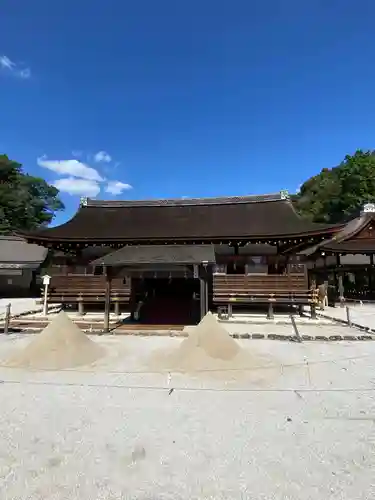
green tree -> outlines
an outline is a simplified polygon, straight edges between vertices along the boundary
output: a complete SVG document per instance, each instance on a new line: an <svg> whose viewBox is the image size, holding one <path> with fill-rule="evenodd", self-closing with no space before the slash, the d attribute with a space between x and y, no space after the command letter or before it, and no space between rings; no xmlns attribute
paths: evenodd
<svg viewBox="0 0 375 500"><path fill-rule="evenodd" d="M296 208L302 216L316 222L337 223L357 216L364 203L375 202L375 151L367 151L357 150L353 156L347 155L339 165L331 169L323 169L319 174L308 179L301 187L295 199Z"/></svg>
<svg viewBox="0 0 375 500"><path fill-rule="evenodd" d="M0 234L5 234L12 231L23 230L33 230L48 225L53 219L56 211L63 210L64 206L62 202L59 198L59 192L56 188L48 184L44 179L25 174L22 169L22 165L9 159L6 155L0 155Z"/></svg>

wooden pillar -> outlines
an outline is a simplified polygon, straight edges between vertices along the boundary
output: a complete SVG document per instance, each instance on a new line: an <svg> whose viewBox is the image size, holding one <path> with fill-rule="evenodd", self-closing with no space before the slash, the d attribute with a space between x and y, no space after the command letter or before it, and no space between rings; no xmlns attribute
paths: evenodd
<svg viewBox="0 0 375 500"><path fill-rule="evenodd" d="M130 297L129 301L130 311L130 317L133 322L135 319L136 301L136 297L137 291L139 287L139 279L137 278L132 277L128 279L131 281L129 282L130 288Z"/></svg>
<svg viewBox="0 0 375 500"><path fill-rule="evenodd" d="M228 302L228 318L232 318L233 314L233 309L231 301L229 304Z"/></svg>
<svg viewBox="0 0 375 500"><path fill-rule="evenodd" d="M206 276L205 281L205 313L206 315L209 309L209 294L208 279Z"/></svg>
<svg viewBox="0 0 375 500"><path fill-rule="evenodd" d="M374 255L372 254L370 254L370 264L369 279L369 293L370 297L368 298L372 299L374 297L372 296L374 281L373 277L374 267Z"/></svg>
<svg viewBox="0 0 375 500"><path fill-rule="evenodd" d="M205 278L201 277L200 278L200 313L201 319L205 316L206 312L206 294L207 296L206 289L207 287Z"/></svg>
<svg viewBox="0 0 375 500"><path fill-rule="evenodd" d="M371 293L373 285L373 281L372 274L373 270L371 267L368 274L368 284L369 292Z"/></svg>
<svg viewBox="0 0 375 500"><path fill-rule="evenodd" d="M105 300L104 323L104 327L103 329L104 333L109 333L110 318L111 286L111 269L106 266L104 267L105 281Z"/></svg>
<svg viewBox="0 0 375 500"><path fill-rule="evenodd" d="M84 314L84 309L83 298L81 294L78 299L78 315L83 316Z"/></svg>
<svg viewBox="0 0 375 500"><path fill-rule="evenodd" d="M289 267L290 261L290 257L291 256L287 255L285 257L285 269L283 274L286 274L288 277L288 285L290 291L291 276L290 278L290 265Z"/></svg>
<svg viewBox="0 0 375 500"><path fill-rule="evenodd" d="M311 318L312 319L317 319L316 309L316 305L313 301L310 306Z"/></svg>
<svg viewBox="0 0 375 500"><path fill-rule="evenodd" d="M200 290L200 311L201 319L207 314L208 310L208 281L207 266L200 266L199 270Z"/></svg>
<svg viewBox="0 0 375 500"><path fill-rule="evenodd" d="M338 282L337 273L335 270L333 274L334 282L335 289L337 292L338 286Z"/></svg>
<svg viewBox="0 0 375 500"><path fill-rule="evenodd" d="M272 300L269 300L268 306L267 319L274 319L274 313L273 304Z"/></svg>
<svg viewBox="0 0 375 500"><path fill-rule="evenodd" d="M338 277L339 298L340 302L340 307L344 307L344 300L345 302L344 293L343 276L341 272Z"/></svg>
<svg viewBox="0 0 375 500"><path fill-rule="evenodd" d="M115 300L114 306L114 310L115 314L117 317L120 316L120 301L119 297L116 297Z"/></svg>

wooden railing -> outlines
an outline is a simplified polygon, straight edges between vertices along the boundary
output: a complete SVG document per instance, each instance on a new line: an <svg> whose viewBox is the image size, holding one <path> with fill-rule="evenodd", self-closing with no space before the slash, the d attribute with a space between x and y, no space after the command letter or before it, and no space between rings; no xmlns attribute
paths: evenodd
<svg viewBox="0 0 375 500"><path fill-rule="evenodd" d="M287 275L213 275L213 302L218 305L232 303L246 304L275 302L285 304L294 304L299 305L316 303L316 293L313 289L309 289L305 275L299 274L291 274ZM49 288L49 303L104 303L106 284L104 276L86 275L77 275L63 276L52 276ZM115 302L128 303L130 299L130 284L125 282L123 278L113 278L111 285L111 301Z"/></svg>
<svg viewBox="0 0 375 500"><path fill-rule="evenodd" d="M308 304L316 300L315 292L309 289L306 276L302 274L291 274L287 275L214 275L213 280L213 301L218 304L222 303L235 302L246 304L254 303L261 303L274 302L285 303Z"/></svg>
<svg viewBox="0 0 375 500"><path fill-rule="evenodd" d="M105 296L106 285L104 276L86 275L77 275L63 276L52 276L49 288L49 303L69 303L82 302L89 303L104 302ZM111 284L111 300L124 303L129 302L130 294L130 286L124 282L124 278L113 278Z"/></svg>

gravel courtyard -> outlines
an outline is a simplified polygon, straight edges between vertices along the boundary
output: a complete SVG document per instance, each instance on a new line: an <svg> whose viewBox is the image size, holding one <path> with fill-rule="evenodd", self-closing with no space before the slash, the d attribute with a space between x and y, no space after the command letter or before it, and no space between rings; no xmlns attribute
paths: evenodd
<svg viewBox="0 0 375 500"><path fill-rule="evenodd" d="M103 337L91 338L106 348L107 355L92 366L62 371L32 371L0 367L0 490L2 499L21 500L118 500L270 499L297 500L315 499L367 500L375 497L375 342L294 343L262 340L238 341L244 348L268 363L250 366L248 370L208 371L192 374L156 372L151 369L150 357L158 349L165 351L177 347L182 339L163 337ZM33 335L0 337L0 363L16 350L27 344Z"/></svg>

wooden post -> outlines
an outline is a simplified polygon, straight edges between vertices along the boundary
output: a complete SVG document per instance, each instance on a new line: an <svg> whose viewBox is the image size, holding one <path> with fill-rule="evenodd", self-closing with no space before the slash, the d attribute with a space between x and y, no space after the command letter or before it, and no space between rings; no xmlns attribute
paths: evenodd
<svg viewBox="0 0 375 500"><path fill-rule="evenodd" d="M209 309L209 302L208 285L208 280L206 276L205 281L205 313L206 315Z"/></svg>
<svg viewBox="0 0 375 500"><path fill-rule="evenodd" d="M44 291L43 310L43 315L46 316L47 316L48 312L48 288L50 283L51 277L48 275L44 275L43 278Z"/></svg>
<svg viewBox="0 0 375 500"><path fill-rule="evenodd" d="M350 311L348 306L346 306L346 314L348 326L350 326L351 328L352 324L350 316Z"/></svg>
<svg viewBox="0 0 375 500"><path fill-rule="evenodd" d="M120 316L120 304L119 299L117 296L115 299L114 307L114 311L116 316Z"/></svg>
<svg viewBox="0 0 375 500"><path fill-rule="evenodd" d="M233 314L233 312L232 303L228 303L227 311L228 315L228 319L231 318L232 318Z"/></svg>
<svg viewBox="0 0 375 500"><path fill-rule="evenodd" d="M43 307L43 316L47 316L48 312L48 284L47 282L44 286L44 290Z"/></svg>
<svg viewBox="0 0 375 500"><path fill-rule="evenodd" d="M136 297L136 294L139 287L139 279L137 278L131 278L130 285L130 296L129 300L130 312L130 317L131 321L134 321L135 319Z"/></svg>
<svg viewBox="0 0 375 500"><path fill-rule="evenodd" d="M199 278L200 280L200 311L201 319L205 316L206 312L206 304L205 306L206 298L206 291L205 282L204 278Z"/></svg>
<svg viewBox="0 0 375 500"><path fill-rule="evenodd" d="M292 324L295 335L295 340L297 340L297 342L302 342L302 339L298 330L297 323L296 325L295 319L293 315L290 315L290 317Z"/></svg>
<svg viewBox="0 0 375 500"><path fill-rule="evenodd" d="M105 300L104 323L104 327L103 329L104 333L109 333L110 327L109 329L110 323L110 317L111 295L111 269L106 266L105 266L104 270L105 274Z"/></svg>
<svg viewBox="0 0 375 500"><path fill-rule="evenodd" d="M340 274L338 278L339 297L340 303L340 307L344 307L344 300L345 302L344 295L343 277L341 274Z"/></svg>
<svg viewBox="0 0 375 500"><path fill-rule="evenodd" d="M4 333L7 334L9 333L9 328L11 313L11 303L8 303L6 307L5 321L4 326Z"/></svg>
<svg viewBox="0 0 375 500"><path fill-rule="evenodd" d="M274 315L273 306L272 300L269 300L268 311L267 315L267 319L274 319Z"/></svg>
<svg viewBox="0 0 375 500"><path fill-rule="evenodd" d="M317 319L316 309L316 305L313 301L310 306L311 315L311 319Z"/></svg>
<svg viewBox="0 0 375 500"><path fill-rule="evenodd" d="M81 294L78 298L78 315L83 316L84 314L84 309L83 298Z"/></svg>

